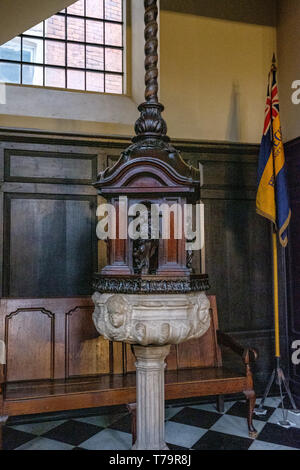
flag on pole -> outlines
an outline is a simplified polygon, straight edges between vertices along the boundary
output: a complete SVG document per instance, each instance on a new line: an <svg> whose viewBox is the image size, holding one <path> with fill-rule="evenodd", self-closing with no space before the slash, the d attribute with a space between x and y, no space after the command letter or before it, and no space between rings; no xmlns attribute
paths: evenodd
<svg viewBox="0 0 300 470"><path fill-rule="evenodd" d="M272 221L276 227L281 245L284 247L288 244L287 230L291 216L288 194L285 167L285 160L280 121L278 91L276 72L275 57L274 57L271 71L269 75L263 135L260 148L258 170L258 188L256 202L256 209L257 213Z"/></svg>

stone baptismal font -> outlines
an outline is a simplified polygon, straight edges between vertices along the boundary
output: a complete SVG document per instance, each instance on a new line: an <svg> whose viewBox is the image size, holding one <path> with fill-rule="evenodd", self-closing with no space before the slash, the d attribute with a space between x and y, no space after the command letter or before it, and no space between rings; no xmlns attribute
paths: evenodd
<svg viewBox="0 0 300 470"><path fill-rule="evenodd" d="M178 344L202 336L210 327L209 302L204 292L209 288L207 275L193 273L191 239L187 240L186 232L177 228L191 224L192 214L186 209L200 200L200 172L185 163L166 135L167 127L161 115L164 108L158 101L158 49L157 0L145 0L145 85L145 102L139 106L140 116L135 125L136 135L131 146L122 153L117 163L100 174L95 185L101 196L113 207L108 217L116 220L116 230L109 233L107 241L108 255L108 265L99 273L95 275L93 300L95 304L93 319L98 332L108 340L131 344L136 358L137 434L134 450L160 450L167 449L164 436L164 378L165 360L172 344ZM129 226L138 228L139 238L128 230ZM163 217L169 207L169 217ZM138 216L139 224L134 219L134 215Z"/></svg>

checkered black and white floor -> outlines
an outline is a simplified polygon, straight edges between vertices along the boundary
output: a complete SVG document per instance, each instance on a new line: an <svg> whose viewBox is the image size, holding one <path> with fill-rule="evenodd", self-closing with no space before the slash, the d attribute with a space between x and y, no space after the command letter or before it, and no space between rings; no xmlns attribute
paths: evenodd
<svg viewBox="0 0 300 470"><path fill-rule="evenodd" d="M246 420L247 407L245 402L233 401L225 401L225 414L219 414L213 404L192 405L176 407L170 406L166 408L166 440L170 449L219 450L291 450L300 449L300 416L296 416L289 413L288 419L294 422L296 426L286 430L276 424L283 417L279 398L275 397L266 399L265 406L268 413L264 416L255 416L254 424L258 432L257 440L253 440L248 437L248 430ZM9 450L106 450L127 450L131 449L130 416L122 406L112 413L78 418L35 422L18 424L8 423L4 430L4 449Z"/></svg>

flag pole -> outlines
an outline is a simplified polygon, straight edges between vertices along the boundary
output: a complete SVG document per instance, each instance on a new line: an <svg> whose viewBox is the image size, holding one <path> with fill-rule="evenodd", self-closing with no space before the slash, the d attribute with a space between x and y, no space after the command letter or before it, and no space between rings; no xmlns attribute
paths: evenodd
<svg viewBox="0 0 300 470"><path fill-rule="evenodd" d="M281 357L280 346L280 336L279 313L279 293L278 270L278 256L277 239L276 228L272 222L272 236L273 258L273 298L274 318L275 340L275 358L279 361ZM273 53L271 71L271 73L277 70L275 53ZM272 110L271 112L271 137L273 142ZM276 180L275 176L274 153L273 155L273 163L274 181ZM271 83L271 90L272 88L272 81Z"/></svg>
<svg viewBox="0 0 300 470"><path fill-rule="evenodd" d="M288 411L298 416L300 412L297 408L284 373L281 367L280 336L279 305L279 291L278 268L278 257L277 236L276 229L273 223L271 224L272 230L272 241L273 263L273 297L274 319L275 341L275 367L270 377L262 399L258 407L253 411L257 415L266 415L267 411L264 407L264 404L267 397L274 382L278 384L280 391L281 404L283 419L276 424L288 429L296 424L288 420ZM292 408L291 410L285 409L283 400L284 398L283 393L283 389L285 389L289 398Z"/></svg>
<svg viewBox="0 0 300 470"><path fill-rule="evenodd" d="M272 232L273 271L273 297L274 319L275 341L275 360L276 364L274 369L272 372L262 399L258 408L253 411L257 415L264 415L268 412L264 408L264 404L267 397L274 382L279 385L283 418L277 423L284 428L290 428L296 424L288 420L288 411L298 415L300 412L297 408L281 366L280 335L279 306L279 290L278 267L278 256L277 235L276 226L271 222ZM284 406L283 398L283 389L285 389L289 398L292 408L291 410L286 410ZM275 52L272 59L272 67L269 76L269 81L272 73L277 71ZM271 107L271 138L273 143L272 109ZM276 180L274 158L274 153L273 156L273 165L274 181L276 185Z"/></svg>
<svg viewBox="0 0 300 470"><path fill-rule="evenodd" d="M276 232L272 223L272 233L273 255L273 285L274 307L274 317L275 339L275 358L281 358L280 347L280 338L279 315L279 298L278 275L278 260L277 239Z"/></svg>

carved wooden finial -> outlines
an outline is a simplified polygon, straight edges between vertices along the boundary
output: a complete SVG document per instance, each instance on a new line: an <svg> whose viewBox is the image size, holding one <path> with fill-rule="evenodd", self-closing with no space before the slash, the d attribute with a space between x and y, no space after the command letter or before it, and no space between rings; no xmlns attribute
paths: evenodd
<svg viewBox="0 0 300 470"><path fill-rule="evenodd" d="M141 114L135 125L135 131L137 135L133 140L142 140L148 137L168 140L166 136L167 130L167 126L161 114L164 108L158 101L158 30L157 17L158 15L157 0L144 0L145 13L144 17L145 23L145 83L146 87L145 92L145 102L141 104L138 108Z"/></svg>

